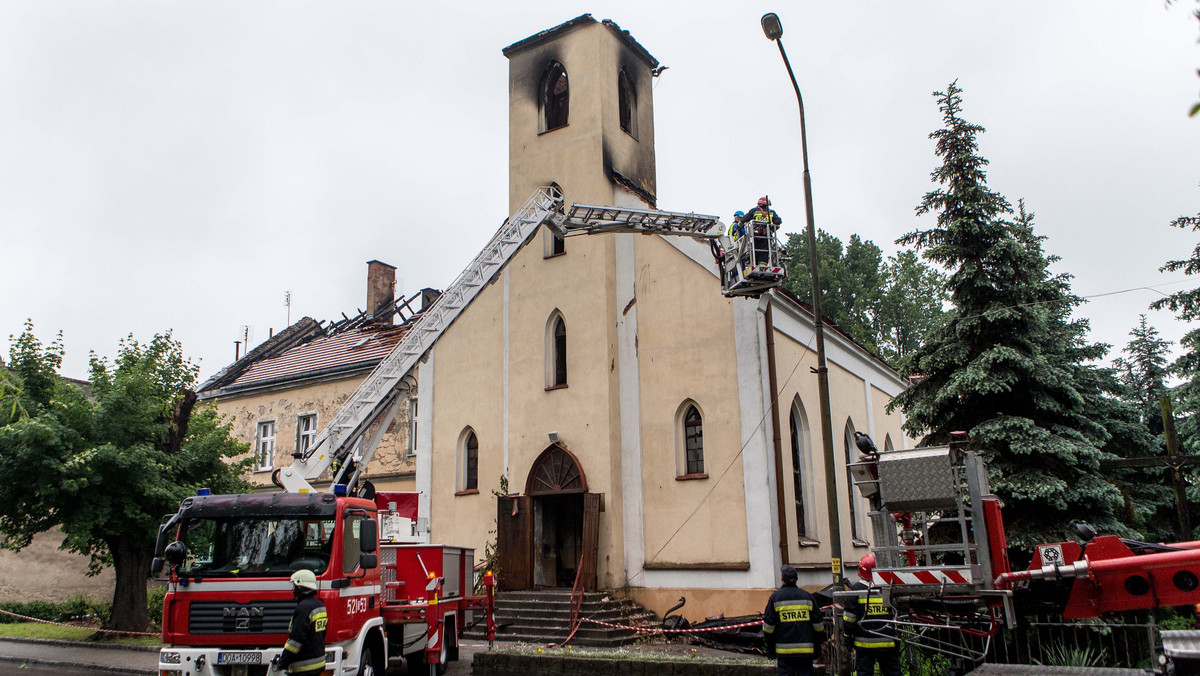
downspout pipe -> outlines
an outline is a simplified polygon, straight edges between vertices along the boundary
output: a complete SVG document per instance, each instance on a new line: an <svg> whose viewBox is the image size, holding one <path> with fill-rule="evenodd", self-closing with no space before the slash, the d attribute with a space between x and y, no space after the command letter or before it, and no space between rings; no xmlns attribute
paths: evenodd
<svg viewBox="0 0 1200 676"><path fill-rule="evenodd" d="M782 564L790 563L788 534L786 521L783 458L778 397L777 373L775 351L775 332L773 324L773 306L772 297L768 293L765 318L767 362L770 397L770 412L773 430L774 461L776 481L776 494L780 555Z"/></svg>

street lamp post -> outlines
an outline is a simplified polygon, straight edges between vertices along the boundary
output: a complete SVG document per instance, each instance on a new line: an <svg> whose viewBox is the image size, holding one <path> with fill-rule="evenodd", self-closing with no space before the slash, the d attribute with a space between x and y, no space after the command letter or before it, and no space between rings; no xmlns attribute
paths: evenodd
<svg viewBox="0 0 1200 676"><path fill-rule="evenodd" d="M781 40L783 32L782 25L777 15L773 13L767 13L760 19L765 36L776 43L794 89L799 106L803 170L803 185L806 204L806 220L811 278L811 304L815 328L820 421L823 447L830 534L832 579L836 588L842 584L842 547L837 492L837 480L831 423L828 371L826 358L818 272L818 264L811 184L808 161L805 120L803 99Z"/></svg>

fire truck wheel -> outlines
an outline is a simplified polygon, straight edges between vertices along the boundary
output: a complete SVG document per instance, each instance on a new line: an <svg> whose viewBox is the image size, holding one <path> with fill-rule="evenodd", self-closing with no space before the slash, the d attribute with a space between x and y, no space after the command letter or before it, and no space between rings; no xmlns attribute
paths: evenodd
<svg viewBox="0 0 1200 676"><path fill-rule="evenodd" d="M384 676L382 671L378 671L376 661L369 646L364 645L361 655L358 676Z"/></svg>

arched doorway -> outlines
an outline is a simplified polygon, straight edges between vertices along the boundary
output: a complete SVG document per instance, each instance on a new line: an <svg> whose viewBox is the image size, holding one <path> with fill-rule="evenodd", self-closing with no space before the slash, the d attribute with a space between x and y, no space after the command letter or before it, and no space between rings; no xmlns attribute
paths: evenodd
<svg viewBox="0 0 1200 676"><path fill-rule="evenodd" d="M498 499L497 537L500 566L500 588L505 589L524 589L536 587L572 587L581 569L585 589L595 589L596 556L598 533L599 494L588 492L586 476L578 460L570 451L558 444L551 444L534 461L527 477L524 494L505 496Z"/></svg>

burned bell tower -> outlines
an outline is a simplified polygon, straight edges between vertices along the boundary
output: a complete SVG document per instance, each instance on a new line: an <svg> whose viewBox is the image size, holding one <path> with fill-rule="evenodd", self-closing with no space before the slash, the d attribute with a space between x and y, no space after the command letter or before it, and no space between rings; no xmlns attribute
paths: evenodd
<svg viewBox="0 0 1200 676"><path fill-rule="evenodd" d="M642 207L655 206L656 192L652 86L659 62L631 36L611 20L598 21L586 14L507 46L502 52L510 61L509 85L510 213L519 208L538 186L555 184L563 190L565 201Z"/></svg>

